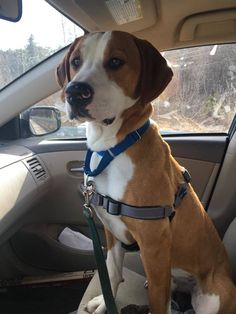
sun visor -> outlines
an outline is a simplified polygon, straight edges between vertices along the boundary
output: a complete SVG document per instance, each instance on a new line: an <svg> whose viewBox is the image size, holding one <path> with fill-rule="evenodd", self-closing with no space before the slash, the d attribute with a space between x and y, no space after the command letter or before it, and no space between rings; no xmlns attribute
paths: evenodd
<svg viewBox="0 0 236 314"><path fill-rule="evenodd" d="M236 28L236 12L235 8L230 10L226 10L219 12L216 11L212 12L203 13L194 15L186 18L180 28L179 35L179 42L187 44L194 42L195 44L207 42L212 42L231 41L235 40Z"/></svg>
<svg viewBox="0 0 236 314"><path fill-rule="evenodd" d="M86 29L90 31L95 31L118 30L131 32L136 32L143 29L147 28L155 24L157 19L157 14L155 4L153 0L147 0L143 1L139 0L98 0L94 1L80 0L73 0L74 4L76 5L77 19L79 21L81 21L81 25Z"/></svg>

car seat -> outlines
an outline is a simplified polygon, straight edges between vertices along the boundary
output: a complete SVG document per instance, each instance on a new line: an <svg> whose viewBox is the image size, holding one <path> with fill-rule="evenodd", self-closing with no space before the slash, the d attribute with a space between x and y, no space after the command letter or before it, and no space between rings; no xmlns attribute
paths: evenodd
<svg viewBox="0 0 236 314"><path fill-rule="evenodd" d="M117 295L116 300L117 307L120 314L121 309L130 304L143 305L149 304L148 303L147 289L144 286L146 278L142 266L141 259L139 253L127 253L125 257L125 266L123 272L124 282L120 284ZM236 218L231 222L231 223L226 232L223 239L224 244L228 253L229 258L232 269L234 282L236 282ZM78 309L78 314L86 314L85 306L92 298L101 294L100 284L97 273L91 281L82 299Z"/></svg>

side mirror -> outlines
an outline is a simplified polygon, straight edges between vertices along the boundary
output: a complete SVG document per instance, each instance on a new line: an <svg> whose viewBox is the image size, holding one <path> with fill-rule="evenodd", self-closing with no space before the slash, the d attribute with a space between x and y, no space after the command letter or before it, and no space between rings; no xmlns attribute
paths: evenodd
<svg viewBox="0 0 236 314"><path fill-rule="evenodd" d="M59 110L53 107L34 107L29 110L28 115L29 129L32 135L36 136L40 136L52 133L57 131L61 126L61 115Z"/></svg>
<svg viewBox="0 0 236 314"><path fill-rule="evenodd" d="M0 19L3 19L12 22L17 22L21 19L22 13L22 0L0 0Z"/></svg>

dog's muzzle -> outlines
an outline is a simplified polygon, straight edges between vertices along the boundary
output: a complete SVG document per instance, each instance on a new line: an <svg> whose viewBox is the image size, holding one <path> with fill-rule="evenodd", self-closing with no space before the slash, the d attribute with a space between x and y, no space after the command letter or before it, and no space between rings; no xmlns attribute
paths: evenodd
<svg viewBox="0 0 236 314"><path fill-rule="evenodd" d="M73 107L74 106L78 106L78 110L81 106L81 109L86 107L86 106L92 102L94 92L92 87L88 84L84 82L75 82L71 81L67 86L65 90L66 99L69 104Z"/></svg>

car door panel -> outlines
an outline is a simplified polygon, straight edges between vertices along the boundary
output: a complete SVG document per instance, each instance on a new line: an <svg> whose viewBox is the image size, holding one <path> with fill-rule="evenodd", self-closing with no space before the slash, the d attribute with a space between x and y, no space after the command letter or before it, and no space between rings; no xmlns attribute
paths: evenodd
<svg viewBox="0 0 236 314"><path fill-rule="evenodd" d="M72 172L70 168L81 168L85 157L86 142L84 140L78 141L58 141L44 141L39 144L29 144L25 143L29 148L41 158L48 169L53 179L52 188L46 204L51 210L45 210L45 214L48 221L52 221L56 219L64 223L79 225L83 220L81 208L83 203L82 195L79 191L79 187L83 179L83 173L79 171ZM214 186L227 145L227 136L197 136L191 137L189 136L183 137L166 137L165 139L169 144L173 154L180 164L188 170L192 177L192 184L196 192L203 203L203 206L207 204L213 186Z"/></svg>

